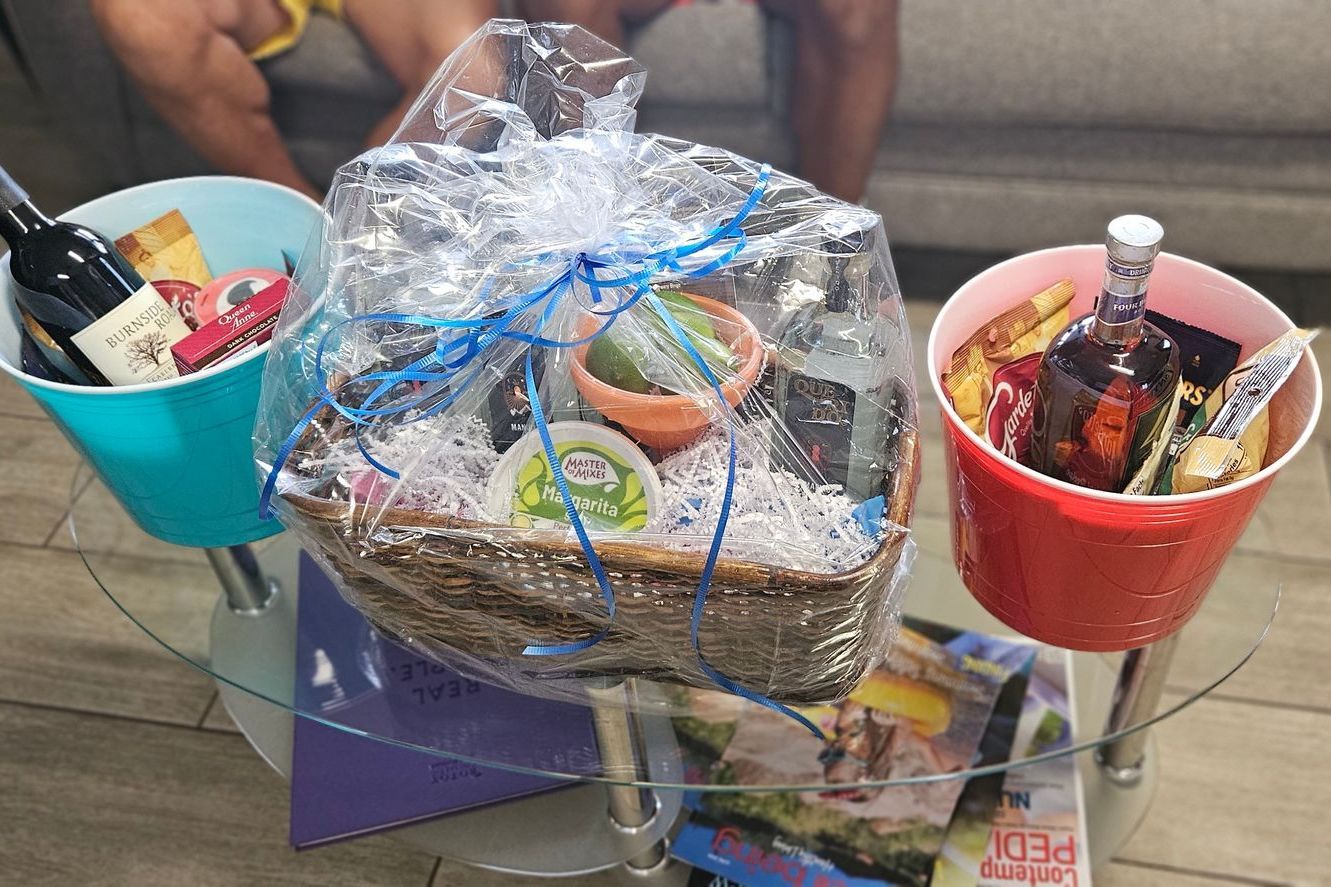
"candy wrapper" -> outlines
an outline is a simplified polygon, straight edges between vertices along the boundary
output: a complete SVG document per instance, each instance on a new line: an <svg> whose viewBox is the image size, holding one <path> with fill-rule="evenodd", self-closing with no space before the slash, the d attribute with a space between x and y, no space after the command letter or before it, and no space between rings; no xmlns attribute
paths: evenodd
<svg viewBox="0 0 1331 887"><path fill-rule="evenodd" d="M255 442L265 502L319 557L347 597L379 628L468 673L535 694L580 697L583 681L638 676L728 690L773 708L839 699L880 659L894 632L911 551L907 529L915 485L915 386L902 304L879 216L821 194L808 184L718 149L631 131L645 73L633 60L578 28L495 20L447 59L390 143L343 167L327 197L324 229L302 256L267 362Z"/></svg>

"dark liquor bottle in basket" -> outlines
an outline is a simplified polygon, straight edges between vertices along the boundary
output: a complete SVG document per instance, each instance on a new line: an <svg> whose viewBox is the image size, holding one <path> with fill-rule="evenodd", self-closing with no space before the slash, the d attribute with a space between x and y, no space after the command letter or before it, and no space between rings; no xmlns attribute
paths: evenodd
<svg viewBox="0 0 1331 887"><path fill-rule="evenodd" d="M899 394L891 379L884 357L889 329L864 291L870 284L869 278L857 275L858 285L846 274L862 245L863 236L857 235L847 240L829 242L831 272L824 300L797 313L781 337L775 377L775 401L778 414L791 439L773 441L775 453L786 466L815 484L841 484L852 499L862 500L882 494L890 458L894 400Z"/></svg>
<svg viewBox="0 0 1331 887"><path fill-rule="evenodd" d="M1163 237L1163 228L1149 217L1130 215L1116 218L1108 226L1106 271L1094 312L1074 321L1050 343L1039 366L1033 415L1030 467L1061 480L1101 491L1145 493L1153 486L1172 436L1179 395L1180 369L1177 348L1169 337L1145 319L1148 280Z"/></svg>

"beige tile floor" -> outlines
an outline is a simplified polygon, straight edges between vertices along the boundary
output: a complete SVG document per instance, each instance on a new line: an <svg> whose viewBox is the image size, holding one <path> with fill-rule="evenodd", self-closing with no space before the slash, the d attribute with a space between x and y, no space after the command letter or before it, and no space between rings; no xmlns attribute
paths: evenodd
<svg viewBox="0 0 1331 887"><path fill-rule="evenodd" d="M121 615L98 590L70 545L62 520L76 458L49 422L9 381L0 382L0 613L0 884L230 885L265 884L495 885L529 883L442 862L379 837L297 854L286 847L286 785L253 754L225 717L209 681L162 650ZM1162 776L1155 804L1143 825L1113 863L1096 873L1098 885L1191 887L1228 884L1331 884L1331 849L1322 820L1331 780L1331 691L1324 651L1331 633L1331 487L1328 483L1331 424L1323 423L1318 439L1277 483L1231 567L1261 582L1279 567L1287 588L1273 633L1250 663L1218 691L1157 727ZM945 533L943 485L934 410L925 396L925 477L920 491L919 532ZM200 582L199 574L178 563L143 564L127 557L120 571L152 570L154 581ZM912 326L926 330L937 304L911 304ZM1318 347L1324 366L1331 366L1331 340ZM610 885L615 878L601 875L578 883Z"/></svg>

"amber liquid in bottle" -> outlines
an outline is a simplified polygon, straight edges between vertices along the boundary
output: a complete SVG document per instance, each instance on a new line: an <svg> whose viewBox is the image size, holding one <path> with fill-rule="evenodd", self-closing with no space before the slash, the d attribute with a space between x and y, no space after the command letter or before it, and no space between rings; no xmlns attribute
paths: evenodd
<svg viewBox="0 0 1331 887"><path fill-rule="evenodd" d="M1030 467L1061 480L1092 489L1115 492L1147 492L1153 485L1173 432L1180 374L1177 348L1168 336L1144 319L1147 281L1163 230L1144 216L1127 216L1111 222L1105 282L1094 312L1073 322L1051 342L1040 364L1034 405Z"/></svg>

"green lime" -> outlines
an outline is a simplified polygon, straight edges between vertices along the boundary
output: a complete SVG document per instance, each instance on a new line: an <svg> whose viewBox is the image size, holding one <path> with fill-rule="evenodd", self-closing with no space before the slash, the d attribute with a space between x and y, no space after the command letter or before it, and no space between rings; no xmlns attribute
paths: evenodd
<svg viewBox="0 0 1331 887"><path fill-rule="evenodd" d="M643 394L648 393L652 387L639 369L635 354L641 357L641 349L633 347L631 343L617 342L612 330L594 339L589 346L586 355L586 367L588 372L597 379L620 390Z"/></svg>
<svg viewBox="0 0 1331 887"><path fill-rule="evenodd" d="M652 307L639 303L618 323L591 343L587 351L586 366L589 373L603 382L621 390L637 393L677 394L652 379L677 377L680 366L701 382L704 378L695 361ZM663 291L659 295L694 347L718 381L725 382L733 375L739 361L730 347L717 338L711 319L696 303L677 292Z"/></svg>

